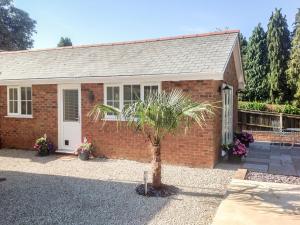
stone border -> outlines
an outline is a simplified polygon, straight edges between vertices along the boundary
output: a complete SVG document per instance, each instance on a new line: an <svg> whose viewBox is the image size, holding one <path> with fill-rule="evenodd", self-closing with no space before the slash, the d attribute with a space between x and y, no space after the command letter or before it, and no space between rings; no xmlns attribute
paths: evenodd
<svg viewBox="0 0 300 225"><path fill-rule="evenodd" d="M238 169L235 173L233 177L233 179L244 180L245 180L247 173L248 170L246 169Z"/></svg>

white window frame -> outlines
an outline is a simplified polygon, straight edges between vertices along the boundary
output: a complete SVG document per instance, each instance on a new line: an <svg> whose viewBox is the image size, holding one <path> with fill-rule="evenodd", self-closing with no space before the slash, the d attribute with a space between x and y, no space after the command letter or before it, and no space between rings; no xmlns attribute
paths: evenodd
<svg viewBox="0 0 300 225"><path fill-rule="evenodd" d="M105 83L104 86L103 90L104 92L104 104L108 105L107 104L107 92L106 94L107 87L119 87L120 95L120 110L122 110L124 106L124 85L140 85L140 96L143 101L144 101L144 87L147 86L158 86L158 92L161 92L161 83L159 82L155 83L153 82L149 83L139 82L141 83L133 82L127 82L123 83ZM105 118L107 120L115 120L118 118L114 115L106 115Z"/></svg>
<svg viewBox="0 0 300 225"><path fill-rule="evenodd" d="M33 118L33 106L32 91L33 93L32 86L30 85L16 85L12 86L7 86L7 117L25 118ZM21 114L21 88L27 88L27 87L31 88L31 114L29 115L25 114ZM17 88L18 92L18 101L17 99L18 105L18 112L16 113L10 113L9 108L9 89L11 89L12 88Z"/></svg>

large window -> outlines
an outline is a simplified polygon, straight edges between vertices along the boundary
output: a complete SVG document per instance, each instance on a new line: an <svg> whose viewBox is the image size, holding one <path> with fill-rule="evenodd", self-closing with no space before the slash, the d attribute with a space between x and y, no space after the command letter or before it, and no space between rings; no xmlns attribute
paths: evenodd
<svg viewBox="0 0 300 225"><path fill-rule="evenodd" d="M115 85L105 85L105 94L104 92L105 99L104 103L108 105L112 106L116 108L122 109L127 106L134 103L138 100L140 99L144 100L148 97L150 93L158 92L159 90L159 85L157 84L127 84L121 85L123 84L119 84ZM108 114L108 118L114 115L112 114Z"/></svg>
<svg viewBox="0 0 300 225"><path fill-rule="evenodd" d="M19 87L15 86L13 87L8 87L8 115L19 116L17 115L26 116L31 116L32 114L32 88L30 87Z"/></svg>

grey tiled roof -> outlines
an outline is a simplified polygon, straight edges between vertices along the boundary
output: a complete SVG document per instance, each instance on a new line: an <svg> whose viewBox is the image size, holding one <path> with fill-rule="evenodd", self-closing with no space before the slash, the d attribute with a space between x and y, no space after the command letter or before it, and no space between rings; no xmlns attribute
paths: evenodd
<svg viewBox="0 0 300 225"><path fill-rule="evenodd" d="M140 75L179 74L188 73L222 73L235 42L238 35L237 31L228 32L179 37L151 40L121 43L84 46L61 48L42 50L34 50L9 53L4 52L0 53L0 80L23 79L37 79L85 77L94 77Z"/></svg>

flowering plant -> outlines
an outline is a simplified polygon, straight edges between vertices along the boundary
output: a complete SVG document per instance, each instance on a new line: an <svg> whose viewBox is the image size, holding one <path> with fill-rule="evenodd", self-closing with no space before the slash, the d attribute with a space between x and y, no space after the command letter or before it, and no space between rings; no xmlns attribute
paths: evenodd
<svg viewBox="0 0 300 225"><path fill-rule="evenodd" d="M48 139L46 134L44 134L44 136L37 139L34 146L34 149L38 151L38 154L42 156L49 155L51 153L55 152L55 150L54 146Z"/></svg>
<svg viewBox="0 0 300 225"><path fill-rule="evenodd" d="M248 152L246 147L239 139L235 138L234 142L230 144L223 144L222 146L222 150L226 152L228 155L228 157L235 156L239 157L246 156Z"/></svg>
<svg viewBox="0 0 300 225"><path fill-rule="evenodd" d="M91 142L90 144L85 136L84 141L79 147L76 151L76 154L86 153L90 153L88 154L92 153L92 152L94 148Z"/></svg>
<svg viewBox="0 0 300 225"><path fill-rule="evenodd" d="M246 146L238 139L237 138L234 142L233 148L232 149L232 153L230 153L234 156L238 156L240 157L244 156L247 156L247 152L248 154Z"/></svg>
<svg viewBox="0 0 300 225"><path fill-rule="evenodd" d="M247 132L241 132L240 134L236 134L237 137L240 141L241 142L247 146L248 145L250 144L248 143L253 143L254 141L253 135Z"/></svg>

